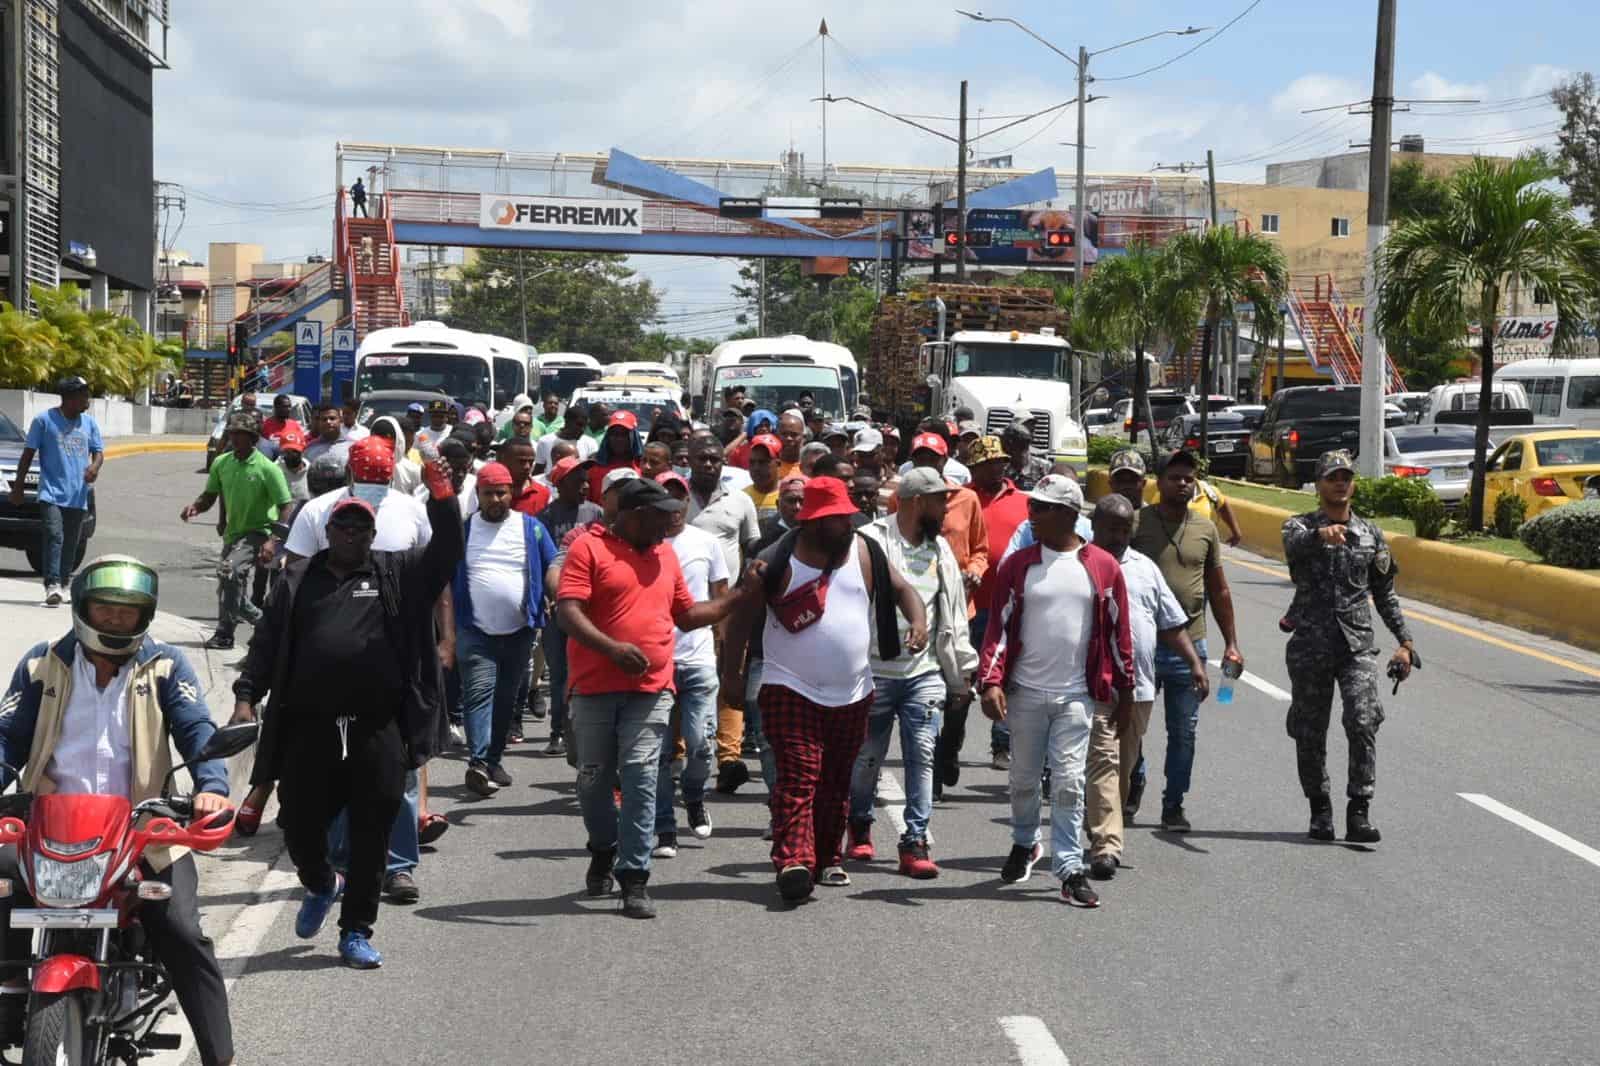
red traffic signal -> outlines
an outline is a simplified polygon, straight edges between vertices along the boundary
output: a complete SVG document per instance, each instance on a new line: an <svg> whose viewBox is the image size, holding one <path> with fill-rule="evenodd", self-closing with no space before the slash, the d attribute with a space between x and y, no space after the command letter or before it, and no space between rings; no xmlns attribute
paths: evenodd
<svg viewBox="0 0 1600 1066"><path fill-rule="evenodd" d="M1072 232L1064 230L1052 230L1045 233L1045 243L1047 247L1055 248L1072 247Z"/></svg>
<svg viewBox="0 0 1600 1066"><path fill-rule="evenodd" d="M947 248L954 248L959 246L961 242L961 236L959 232L954 230L944 233L944 242Z"/></svg>
<svg viewBox="0 0 1600 1066"><path fill-rule="evenodd" d="M968 230L965 235L965 242L968 247L987 247L991 245L993 233L988 230ZM947 248L953 249L958 247L962 244L960 231L951 230L944 233L944 243Z"/></svg>

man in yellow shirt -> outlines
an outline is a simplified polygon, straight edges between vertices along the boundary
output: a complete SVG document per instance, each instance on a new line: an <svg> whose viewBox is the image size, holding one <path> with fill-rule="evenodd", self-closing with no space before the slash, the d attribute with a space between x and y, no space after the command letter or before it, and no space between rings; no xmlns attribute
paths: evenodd
<svg viewBox="0 0 1600 1066"><path fill-rule="evenodd" d="M778 463L783 444L776 436L769 434L760 434L751 441L748 470L752 483L743 489L755 504L759 521L764 522L777 514L780 482Z"/></svg>

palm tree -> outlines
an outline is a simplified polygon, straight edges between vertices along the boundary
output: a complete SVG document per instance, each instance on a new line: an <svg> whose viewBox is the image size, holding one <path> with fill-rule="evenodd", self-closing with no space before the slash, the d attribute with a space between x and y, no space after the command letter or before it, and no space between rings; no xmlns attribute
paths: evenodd
<svg viewBox="0 0 1600 1066"><path fill-rule="evenodd" d="M1192 291L1182 286L1173 255L1144 243L1136 243L1123 255L1102 259L1088 275L1078 295L1075 321L1104 348L1133 349L1135 357L1133 404L1134 423L1143 417L1149 434L1152 454L1156 451L1155 431L1148 404L1149 381L1144 354L1163 337L1182 339L1191 333L1198 309L1198 300ZM1130 432L1130 443L1136 443L1136 430Z"/></svg>
<svg viewBox="0 0 1600 1066"><path fill-rule="evenodd" d="M1224 313L1231 314L1235 305L1252 304L1258 322L1274 319L1289 287L1286 259L1277 244L1257 234L1239 234L1233 226L1212 226L1205 230L1185 232L1169 241L1167 251L1175 257L1175 271L1183 288L1193 293L1205 308L1205 333L1202 341L1200 431L1203 452L1208 442L1208 405L1206 399L1211 387L1211 365L1217 327Z"/></svg>
<svg viewBox="0 0 1600 1066"><path fill-rule="evenodd" d="M1380 251L1377 267L1379 287L1375 324L1386 337L1405 328L1407 321L1436 326L1475 320L1480 324L1481 390L1477 421L1468 529L1482 529L1485 470L1493 393L1495 322L1504 288L1516 282L1529 291L1541 288L1555 305L1559 322L1553 348L1568 351L1583 324L1592 317L1600 296L1600 237L1573 214L1569 200L1545 185L1556 174L1542 159L1528 155L1503 164L1480 158L1451 178L1445 210L1437 216L1404 221L1391 232Z"/></svg>

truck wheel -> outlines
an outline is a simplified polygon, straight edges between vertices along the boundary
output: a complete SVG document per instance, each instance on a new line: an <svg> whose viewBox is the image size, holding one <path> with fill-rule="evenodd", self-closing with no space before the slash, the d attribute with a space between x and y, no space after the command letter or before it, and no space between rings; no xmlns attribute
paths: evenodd
<svg viewBox="0 0 1600 1066"><path fill-rule="evenodd" d="M21 1066L89 1066L91 1042L87 1026L88 1013L82 990L56 994L32 994L29 998Z"/></svg>

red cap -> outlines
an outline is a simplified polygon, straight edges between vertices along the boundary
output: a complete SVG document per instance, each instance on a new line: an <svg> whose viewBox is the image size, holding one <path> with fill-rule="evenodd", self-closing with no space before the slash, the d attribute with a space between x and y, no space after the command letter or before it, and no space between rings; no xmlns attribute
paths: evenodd
<svg viewBox="0 0 1600 1066"><path fill-rule="evenodd" d="M362 511L376 523L376 513L373 507L365 500L352 495L347 495L336 502L329 514L330 521L345 511L355 509Z"/></svg>
<svg viewBox="0 0 1600 1066"><path fill-rule="evenodd" d="M295 429L286 429L279 435L278 444L280 450L290 449L303 452L307 444L304 434Z"/></svg>
<svg viewBox="0 0 1600 1066"><path fill-rule="evenodd" d="M595 462L591 459L581 459L573 455L569 455L560 460L552 467L549 477L550 482L554 485L558 485L568 476L577 470L594 466Z"/></svg>
<svg viewBox="0 0 1600 1066"><path fill-rule="evenodd" d="M395 460L391 443L385 438L371 434L357 442L350 448L348 463L350 472L356 482L374 484L388 484L393 478Z"/></svg>
<svg viewBox="0 0 1600 1066"><path fill-rule="evenodd" d="M798 521L808 521L833 516L855 514L858 509L850 498L848 488L842 480L830 476L812 477L806 484L802 505L797 516Z"/></svg>
<svg viewBox="0 0 1600 1066"><path fill-rule="evenodd" d="M756 448L765 448L773 458L777 457L782 449L782 442L775 435L763 433L756 436L751 442L750 447L752 451Z"/></svg>
<svg viewBox="0 0 1600 1066"><path fill-rule="evenodd" d="M607 424L608 429L612 427L622 426L630 430L636 430L638 423L637 418L633 412L625 410L619 410L612 413L609 417Z"/></svg>
<svg viewBox="0 0 1600 1066"><path fill-rule="evenodd" d="M959 425L954 421L946 421L945 423L949 436L956 437L959 435Z"/></svg>
<svg viewBox="0 0 1600 1066"><path fill-rule="evenodd" d="M481 487L501 485L510 486L513 480L509 469L499 462L488 462L477 473L477 484Z"/></svg>
<svg viewBox="0 0 1600 1066"><path fill-rule="evenodd" d="M948 456L948 445L944 438L934 433L923 433L916 436L913 440L911 450L914 454L918 450L928 449L941 456Z"/></svg>
<svg viewBox="0 0 1600 1066"><path fill-rule="evenodd" d="M668 469L656 475L654 480L664 487L676 485L682 488L686 494L689 490L688 482L674 470Z"/></svg>

